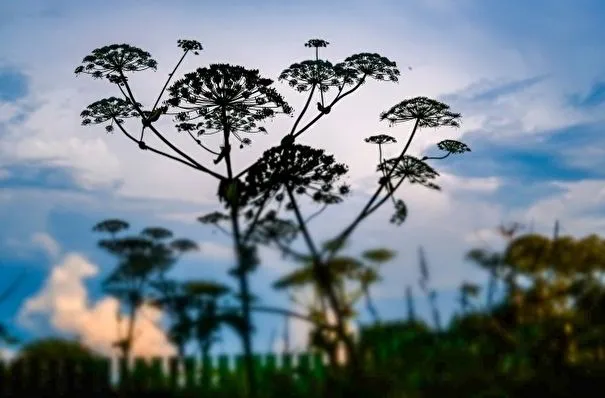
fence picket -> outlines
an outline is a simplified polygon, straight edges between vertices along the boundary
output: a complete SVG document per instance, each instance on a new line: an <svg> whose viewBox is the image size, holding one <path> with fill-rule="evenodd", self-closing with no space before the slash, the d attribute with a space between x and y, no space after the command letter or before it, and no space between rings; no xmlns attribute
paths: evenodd
<svg viewBox="0 0 605 398"><path fill-rule="evenodd" d="M219 386L221 388L229 383L230 376L230 372L229 357L223 354L218 356L218 366Z"/></svg>
<svg viewBox="0 0 605 398"><path fill-rule="evenodd" d="M178 389L180 382L179 373L180 361L179 357L173 356L169 358L168 367L168 383L169 389L173 391Z"/></svg>
<svg viewBox="0 0 605 398"><path fill-rule="evenodd" d="M129 388L131 376L128 362L126 358L120 357L118 360L118 373L119 387L122 388L127 389Z"/></svg>
<svg viewBox="0 0 605 398"><path fill-rule="evenodd" d="M184 360L185 384L187 389L193 389L197 387L199 383L197 381L195 367L196 369L196 362L194 357L186 357Z"/></svg>
<svg viewBox="0 0 605 398"><path fill-rule="evenodd" d="M209 389L213 388L214 384L214 371L212 359L210 356L205 356L202 361L201 374L201 387L204 389Z"/></svg>
<svg viewBox="0 0 605 398"><path fill-rule="evenodd" d="M159 357L153 357L149 366L149 374L150 380L149 387L154 390L158 389L162 389L166 387L166 383L165 374L163 367L164 362L163 358Z"/></svg>
<svg viewBox="0 0 605 398"><path fill-rule="evenodd" d="M138 391L144 390L145 392L149 387L149 374L147 361L143 358L134 358L134 365L132 371L130 375L131 380L130 387L135 390Z"/></svg>

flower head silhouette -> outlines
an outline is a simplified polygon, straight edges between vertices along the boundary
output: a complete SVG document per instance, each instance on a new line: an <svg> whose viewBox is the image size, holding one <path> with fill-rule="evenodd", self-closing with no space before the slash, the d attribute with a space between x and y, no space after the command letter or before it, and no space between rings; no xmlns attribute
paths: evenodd
<svg viewBox="0 0 605 398"><path fill-rule="evenodd" d="M75 74L78 75L82 73L91 75L94 78L106 78L113 83L123 84L127 78L124 73L140 71L150 69L157 70L157 62L152 58L150 53L127 44L113 44L93 50L91 54L83 58L83 65L78 66L75 70Z"/></svg>
<svg viewBox="0 0 605 398"><path fill-rule="evenodd" d="M199 68L176 81L168 90L170 98L165 103L176 110L176 121L181 122L175 125L179 131L195 132L199 136L222 132L226 129L244 144L238 133L245 133L266 132L265 128L257 126L257 122L273 117L278 113L292 114L292 109L271 85L273 80L260 77L258 70L251 70L227 64L213 64L208 67Z"/></svg>
<svg viewBox="0 0 605 398"><path fill-rule="evenodd" d="M391 136L383 134L378 134L380 135L371 136L367 138L364 139L365 142L370 143L381 145L393 143L397 142L395 138Z"/></svg>
<svg viewBox="0 0 605 398"><path fill-rule="evenodd" d="M341 202L341 197L349 192L349 187L343 184L337 188L334 186L340 178L346 174L348 170L347 166L336 162L332 155L326 155L323 150L301 145L293 145L288 147L275 147L267 150L248 172L245 182L246 187L243 193L246 201L256 204L265 194L275 198L279 201L283 200L284 195L282 191L286 188L290 189L299 195L309 195L315 202L327 204Z"/></svg>
<svg viewBox="0 0 605 398"><path fill-rule="evenodd" d="M95 102L87 106L85 110L81 112L80 116L83 118L82 125L99 124L108 122L112 122L104 128L108 132L112 132L114 119L118 123L123 123L125 118L139 117L139 114L135 110L131 102L120 98L110 97ZM141 106L141 104L136 105Z"/></svg>
<svg viewBox="0 0 605 398"><path fill-rule="evenodd" d="M394 106L386 112L381 113L380 120L388 120L392 125L408 121L418 121L418 127L440 127L444 126L455 127L459 127L461 115L450 111L448 105L426 97L416 97L411 99L405 100Z"/></svg>

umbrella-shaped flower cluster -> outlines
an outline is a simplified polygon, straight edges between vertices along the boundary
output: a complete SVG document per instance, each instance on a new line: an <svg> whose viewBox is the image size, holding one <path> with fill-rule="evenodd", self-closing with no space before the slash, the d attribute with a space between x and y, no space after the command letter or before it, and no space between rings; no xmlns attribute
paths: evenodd
<svg viewBox="0 0 605 398"><path fill-rule="evenodd" d="M278 80L288 82L289 86L294 88L300 92L308 91L314 86L318 87L324 93L328 91L330 87L338 87L343 85L343 76L338 72L341 70L328 61L322 60L308 60L293 64L281 73Z"/></svg>
<svg viewBox="0 0 605 398"><path fill-rule="evenodd" d="M407 178L409 182L413 184L416 183L434 189L439 189L439 187L431 181L435 179L440 174L423 161L411 155L404 155L402 159L396 158L387 159L378 166L378 171L389 173L391 178Z"/></svg>
<svg viewBox="0 0 605 398"><path fill-rule="evenodd" d="M257 126L257 122L270 118L279 113L292 114L292 109L271 85L273 80L261 77L258 70L251 70L227 64L212 64L208 67L199 68L176 81L168 90L170 98L165 103L175 109L176 121L180 122L176 126L179 131L197 132L197 136L227 131L242 141L237 132L265 132L263 128Z"/></svg>
<svg viewBox="0 0 605 398"><path fill-rule="evenodd" d="M301 145L293 145L284 148L280 146L269 149L263 155L248 171L245 181L245 187L243 195L246 202L254 204L259 203L265 195L269 197L275 197L278 201L284 198L283 188L289 188L296 194L301 195L305 194L311 197L315 202L329 204L340 202L342 196L349 192L349 187L343 184L336 189L335 185L339 179L347 173L348 168L345 164L337 163L332 155L326 155L323 150Z"/></svg>
<svg viewBox="0 0 605 398"><path fill-rule="evenodd" d="M419 128L428 127L459 127L461 115L450 111L448 105L426 97L416 97L401 102L385 112L381 113L380 119L389 121L391 125L409 121L417 121Z"/></svg>
<svg viewBox="0 0 605 398"><path fill-rule="evenodd" d="M395 138L391 136L383 134L378 134L380 135L371 136L363 140L367 143L371 143L375 144L380 145L388 144L397 142Z"/></svg>
<svg viewBox="0 0 605 398"><path fill-rule="evenodd" d="M139 114L135 110L132 102L120 98L110 97L95 102L87 106L85 110L81 112L80 116L82 117L82 125L99 124L110 122L105 128L107 132L113 132L113 122L119 123L123 123L125 118L139 117ZM137 106L141 107L142 105L137 102Z"/></svg>
<svg viewBox="0 0 605 398"><path fill-rule="evenodd" d="M114 83L123 84L126 79L125 72L135 72L150 69L157 70L157 62L152 58L150 53L127 44L114 44L93 50L91 54L83 58L83 65L78 66L75 70L76 75L83 73L91 75L94 78L105 78Z"/></svg>

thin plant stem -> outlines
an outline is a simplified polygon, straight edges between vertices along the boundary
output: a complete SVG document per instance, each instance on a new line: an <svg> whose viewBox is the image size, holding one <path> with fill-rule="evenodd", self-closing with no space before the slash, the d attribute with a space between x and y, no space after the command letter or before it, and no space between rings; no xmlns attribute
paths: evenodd
<svg viewBox="0 0 605 398"><path fill-rule="evenodd" d="M351 224L337 237L336 241L343 241L347 239L361 222L364 219L376 209L376 207L370 211L371 207L382 191L388 182L391 176L396 168L397 164L395 163L387 175L384 182L380 185L365 206ZM418 127L419 119L416 119L412 132L403 150L397 159L400 161L407 151L413 139ZM328 253L328 261L334 258L338 250L331 249L333 250L326 250ZM389 196L394 193L395 189L393 189Z"/></svg>

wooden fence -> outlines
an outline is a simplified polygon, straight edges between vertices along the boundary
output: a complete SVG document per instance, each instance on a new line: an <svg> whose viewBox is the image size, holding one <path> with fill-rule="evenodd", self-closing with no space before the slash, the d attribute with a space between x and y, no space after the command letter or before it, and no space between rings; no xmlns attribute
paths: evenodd
<svg viewBox="0 0 605 398"><path fill-rule="evenodd" d="M63 362L56 360L40 362L30 360L11 363L0 361L0 397L56 397L82 393L87 398L106 397L118 387L123 391L201 391L216 390L236 392L246 388L243 375L243 359L242 355L234 356L221 355L204 363L191 357L180 359L175 357L146 359L136 358L129 365L123 360L114 360L107 358L77 362ZM254 355L255 371L261 387L274 382L276 375L283 374L291 375L297 387L303 389L311 383L320 382L324 379L327 366L324 356L318 354Z"/></svg>
<svg viewBox="0 0 605 398"><path fill-rule="evenodd" d="M166 392L189 392L220 391L233 398L246 389L242 355L221 355L208 358L206 364L193 357L179 358L175 357L165 358L158 357L149 359L137 358L127 363L122 359L104 358L77 362L53 360L39 362L31 360L23 361L0 361L0 398L23 397L63 397L106 398L116 391L159 392L162 397L170 396ZM255 372L261 390L273 389L280 380L288 379L286 383L294 383L294 387L304 396L306 390L313 396L309 388L323 383L329 366L326 355L316 353L300 353L275 355L277 354L254 355ZM403 335L396 338L392 336L381 336L370 343L372 348L363 360L367 365L378 364L392 356L405 339ZM130 398L139 394L129 395ZM288 384L290 390L293 386Z"/></svg>

